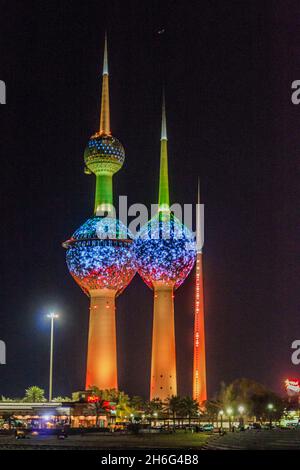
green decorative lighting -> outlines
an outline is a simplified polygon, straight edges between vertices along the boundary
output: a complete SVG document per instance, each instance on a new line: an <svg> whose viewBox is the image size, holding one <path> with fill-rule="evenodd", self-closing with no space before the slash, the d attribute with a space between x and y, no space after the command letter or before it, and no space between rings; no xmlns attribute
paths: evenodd
<svg viewBox="0 0 300 470"><path fill-rule="evenodd" d="M166 115L165 104L165 97L163 93L162 112L161 140L160 168L159 187L159 202L158 200L159 207L159 211L169 211L169 191L168 168L168 163L167 140Z"/></svg>
<svg viewBox="0 0 300 470"><path fill-rule="evenodd" d="M94 173L96 177L95 206L94 211L95 215L100 215L105 211L110 213L112 211L113 199L113 193L112 178L115 173L121 169L125 159L125 152L123 146L116 138L111 135L110 124L109 91L109 81L107 51L107 41L105 37L104 58L102 80L102 90L101 107L99 131L92 136L89 141L84 154L84 158L86 167L86 173Z"/></svg>

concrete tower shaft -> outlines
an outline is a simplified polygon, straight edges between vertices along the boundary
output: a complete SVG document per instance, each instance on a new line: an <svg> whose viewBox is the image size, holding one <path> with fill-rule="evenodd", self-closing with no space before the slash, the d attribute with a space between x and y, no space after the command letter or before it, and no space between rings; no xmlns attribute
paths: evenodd
<svg viewBox="0 0 300 470"><path fill-rule="evenodd" d="M154 306L153 321L152 344L151 376L150 399L158 397L163 400L172 395L177 395L176 359L175 331L174 316L174 298L173 285L168 285L162 282L154 282Z"/></svg>
<svg viewBox="0 0 300 470"><path fill-rule="evenodd" d="M116 291L109 289L90 290L90 317L89 326L88 349L87 361L86 382L86 388L92 385L96 385L100 389L118 389L117 366L117 350L116 333L115 310L115 301Z"/></svg>

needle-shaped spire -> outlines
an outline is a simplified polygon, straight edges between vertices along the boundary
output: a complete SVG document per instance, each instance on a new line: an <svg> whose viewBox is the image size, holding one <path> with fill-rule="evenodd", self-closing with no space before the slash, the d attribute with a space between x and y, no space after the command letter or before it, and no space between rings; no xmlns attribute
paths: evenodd
<svg viewBox="0 0 300 470"><path fill-rule="evenodd" d="M111 135L110 124L110 117L109 94L109 82L108 65L107 42L107 36L105 33L104 57L103 63L102 86L101 110L100 119L100 127L99 129L100 135Z"/></svg>
<svg viewBox="0 0 300 470"><path fill-rule="evenodd" d="M200 178L198 178L198 193L197 197L196 216L196 249L197 253L201 253L202 251L202 242L201 223L201 211L200 192Z"/></svg>
<svg viewBox="0 0 300 470"><path fill-rule="evenodd" d="M169 210L169 192L168 169L168 164L167 141L166 113L165 100L165 95L163 90L162 105L162 113L161 136L161 142L160 165L159 190L159 200L158 202L160 211Z"/></svg>

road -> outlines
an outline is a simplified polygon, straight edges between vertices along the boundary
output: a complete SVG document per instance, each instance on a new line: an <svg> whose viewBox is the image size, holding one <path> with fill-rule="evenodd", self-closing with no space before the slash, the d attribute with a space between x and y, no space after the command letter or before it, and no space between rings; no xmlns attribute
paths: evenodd
<svg viewBox="0 0 300 470"><path fill-rule="evenodd" d="M300 450L300 430L252 430L243 432L229 433L223 436L215 436L210 439L205 446L205 449L210 450L294 450Z"/></svg>

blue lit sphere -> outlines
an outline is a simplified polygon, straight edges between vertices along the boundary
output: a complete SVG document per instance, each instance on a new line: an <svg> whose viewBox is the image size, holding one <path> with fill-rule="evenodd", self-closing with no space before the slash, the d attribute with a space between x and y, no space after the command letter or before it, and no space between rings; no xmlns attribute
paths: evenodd
<svg viewBox="0 0 300 470"><path fill-rule="evenodd" d="M136 265L132 240L133 236L122 222L114 218L106 218L98 216L94 216L86 221L73 235L64 245L67 249L66 258L69 271L75 280L86 293L95 289L102 289L106 288L116 290L118 294L129 284L136 272Z"/></svg>
<svg viewBox="0 0 300 470"><path fill-rule="evenodd" d="M84 158L86 166L90 171L96 174L115 174L122 166L125 159L125 151L122 145L114 136L104 135L97 133L90 138L90 139L84 153Z"/></svg>
<svg viewBox="0 0 300 470"><path fill-rule="evenodd" d="M137 264L137 269L146 284L153 289L153 281L160 281L164 283L174 285L175 290L180 286L188 275L192 268L196 257L194 237L191 232L172 215L162 213L158 213L140 231L134 242L134 248Z"/></svg>

